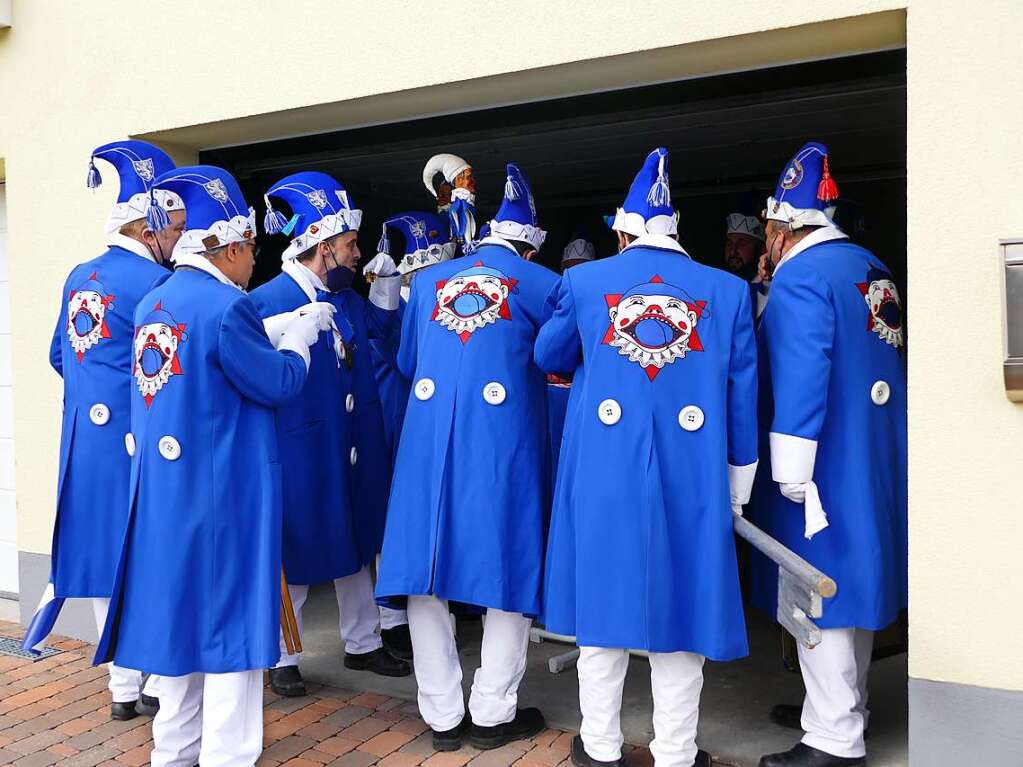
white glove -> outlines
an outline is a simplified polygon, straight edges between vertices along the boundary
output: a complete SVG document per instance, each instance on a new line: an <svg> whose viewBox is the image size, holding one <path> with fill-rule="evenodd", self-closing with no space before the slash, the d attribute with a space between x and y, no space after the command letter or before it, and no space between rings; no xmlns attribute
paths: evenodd
<svg viewBox="0 0 1023 767"><path fill-rule="evenodd" d="M296 315L296 311L291 311L268 317L263 320L264 328L267 336L275 349L278 348L281 338L287 327Z"/></svg>
<svg viewBox="0 0 1023 767"><path fill-rule="evenodd" d="M779 489L783 496L796 503L801 504L805 502L807 483L779 483Z"/></svg>
<svg viewBox="0 0 1023 767"><path fill-rule="evenodd" d="M739 516L743 516L743 505L733 502L731 506L732 506L732 510L735 515Z"/></svg>
<svg viewBox="0 0 1023 767"><path fill-rule="evenodd" d="M363 274L367 277L372 274L378 277L390 277L398 272L391 257L385 253L379 253L365 265L363 269Z"/></svg>
<svg viewBox="0 0 1023 767"><path fill-rule="evenodd" d="M298 308L294 313L300 316L314 316L317 330L322 332L330 330L334 327L333 320L333 316L336 311L336 307L328 302L312 302Z"/></svg>
<svg viewBox="0 0 1023 767"><path fill-rule="evenodd" d="M396 310L399 304L402 279L389 255L380 252L363 268L364 276L375 275L375 279L370 283L369 296L370 302L379 308L389 311Z"/></svg>
<svg viewBox="0 0 1023 767"><path fill-rule="evenodd" d="M808 541L817 533L829 526L826 513L824 512L816 484L812 481L804 483L779 483L780 492L788 499L804 506L804 536Z"/></svg>
<svg viewBox="0 0 1023 767"><path fill-rule="evenodd" d="M280 342L277 347L279 351L292 351L298 353L304 360L308 371L310 363L309 347L316 343L319 335L318 323L319 319L318 312L295 316L282 335Z"/></svg>

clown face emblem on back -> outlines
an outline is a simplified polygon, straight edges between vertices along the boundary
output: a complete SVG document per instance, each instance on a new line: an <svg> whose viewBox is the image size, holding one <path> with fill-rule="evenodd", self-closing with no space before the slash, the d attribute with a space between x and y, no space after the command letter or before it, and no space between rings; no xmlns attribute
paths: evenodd
<svg viewBox="0 0 1023 767"><path fill-rule="evenodd" d="M134 358L133 373L139 390L149 407L154 397L172 377L183 373L178 356L178 347L186 338L184 331L186 325L175 322L172 316L158 302L152 311L146 316L142 325L137 328L134 341Z"/></svg>
<svg viewBox="0 0 1023 767"><path fill-rule="evenodd" d="M79 362L83 360L84 354L102 339L111 337L105 318L106 311L113 306L114 296L107 293L94 271L80 289L70 290L67 307L67 324L66 329L71 347L74 351Z"/></svg>
<svg viewBox="0 0 1023 767"><path fill-rule="evenodd" d="M437 283L436 296L437 300L433 318L444 327L457 333L464 343L474 331L500 319L510 319L507 297L513 289L516 282L499 271L479 263Z"/></svg>
<svg viewBox="0 0 1023 767"><path fill-rule="evenodd" d="M663 282L659 276L654 276L649 283L637 285L624 294L606 295L610 325L605 335L604 343L617 348L619 354L640 365L652 381L663 367L685 357L688 351L703 351L696 327L704 313L706 302L690 300L680 288Z"/></svg>
<svg viewBox="0 0 1023 767"><path fill-rule="evenodd" d="M896 286L888 273L878 269L871 269L868 273L867 282L856 284L869 308L868 330L876 332L881 339L892 346L901 347L904 339L901 304Z"/></svg>

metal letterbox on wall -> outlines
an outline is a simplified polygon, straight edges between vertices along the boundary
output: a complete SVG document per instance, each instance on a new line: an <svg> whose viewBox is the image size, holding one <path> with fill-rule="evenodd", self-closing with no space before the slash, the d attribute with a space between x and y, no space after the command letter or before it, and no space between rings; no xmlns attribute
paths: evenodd
<svg viewBox="0 0 1023 767"><path fill-rule="evenodd" d="M1023 402L1023 238L1000 240L1000 256L1003 272L1003 316L1004 320L1003 343L1004 358L1003 367L1004 383L1007 397L1014 402Z"/></svg>

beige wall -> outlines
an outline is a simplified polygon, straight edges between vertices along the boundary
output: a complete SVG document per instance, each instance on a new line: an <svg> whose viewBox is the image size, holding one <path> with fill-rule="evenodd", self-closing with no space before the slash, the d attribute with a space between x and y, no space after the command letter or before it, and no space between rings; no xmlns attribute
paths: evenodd
<svg viewBox="0 0 1023 767"><path fill-rule="evenodd" d="M673 6L662 2L598 0L459 4L436 2L184 2L156 4L109 0L101 5L15 0L13 29L0 32L0 159L8 182L20 545L24 551L49 551L59 425L59 384L45 361L59 290L68 268L102 246L101 226L116 190L109 184L93 196L84 189L85 162L93 145L132 134L174 142L178 159L189 159L196 149L480 106L900 45L909 42L909 221L912 354L911 375L912 674L929 678L1023 690L1023 666L991 639L1023 632L1018 558L1012 536L1021 505L1010 496L1017 449L1023 446L1023 409L1007 404L1000 390L996 237L1023 233L1023 209L1018 192L1023 158L1016 145L1023 132L1022 80L1015 50L1023 25L1015 0L903 0L792 0L786 3L734 0Z"/></svg>

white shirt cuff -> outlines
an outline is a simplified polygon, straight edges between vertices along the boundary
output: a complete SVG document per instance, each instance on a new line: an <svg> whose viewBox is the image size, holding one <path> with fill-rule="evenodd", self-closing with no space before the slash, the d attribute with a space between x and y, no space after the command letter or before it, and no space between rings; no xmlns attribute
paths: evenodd
<svg viewBox="0 0 1023 767"><path fill-rule="evenodd" d="M770 431L769 438L773 480L780 483L804 483L812 481L817 447L817 441Z"/></svg>
<svg viewBox="0 0 1023 767"><path fill-rule="evenodd" d="M745 505L750 498L758 464L758 460L750 464L742 466L728 465L728 475L732 505Z"/></svg>

